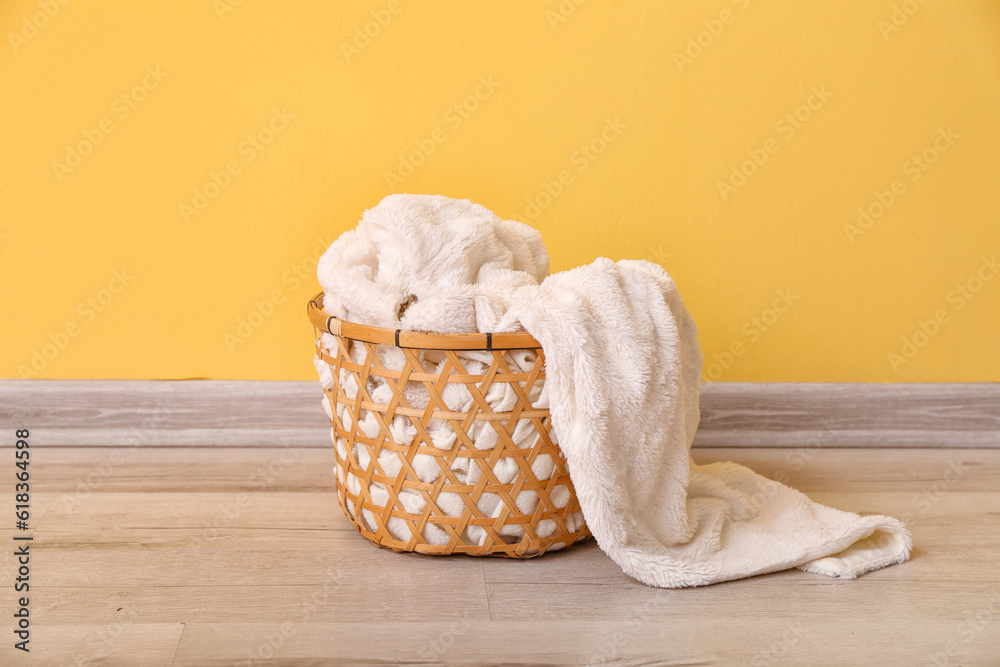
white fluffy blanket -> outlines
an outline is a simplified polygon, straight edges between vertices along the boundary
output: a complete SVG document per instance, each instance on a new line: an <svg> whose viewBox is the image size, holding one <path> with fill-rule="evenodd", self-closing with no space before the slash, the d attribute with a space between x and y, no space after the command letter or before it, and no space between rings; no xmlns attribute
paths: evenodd
<svg viewBox="0 0 1000 667"><path fill-rule="evenodd" d="M435 196L391 195L366 213L357 228L340 237L320 260L318 272L327 311L342 318L386 327L435 331L529 331L542 345L546 359L545 397L551 410L553 429L565 455L585 518L600 547L631 577L660 588L702 585L795 567L822 574L849 578L908 558L911 546L909 533L897 519L876 515L861 516L815 503L799 492L731 462L696 466L688 455L699 418L698 398L702 360L696 330L672 279L660 266L644 261L598 259L591 264L546 277L549 260L537 232L522 224L501 220L480 205Z"/></svg>

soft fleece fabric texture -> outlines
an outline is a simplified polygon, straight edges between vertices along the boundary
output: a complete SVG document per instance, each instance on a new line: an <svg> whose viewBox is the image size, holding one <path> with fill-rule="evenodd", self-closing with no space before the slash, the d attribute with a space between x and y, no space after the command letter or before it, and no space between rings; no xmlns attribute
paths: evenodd
<svg viewBox="0 0 1000 667"><path fill-rule="evenodd" d="M359 227L338 239L320 261L318 273L326 294L325 307L331 314L379 326L436 331L508 331L523 328L540 341L546 356L546 386L555 432L566 458L584 515L599 545L627 574L653 587L698 586L795 567L830 576L849 578L909 558L911 536L899 520L881 515L862 516L817 504L799 492L732 462L695 466L688 453L698 424L701 359L696 329L671 278L660 266L644 261L598 259L591 264L546 277L548 261L539 233L522 224L501 220L480 205L437 196L391 195L365 214Z"/></svg>

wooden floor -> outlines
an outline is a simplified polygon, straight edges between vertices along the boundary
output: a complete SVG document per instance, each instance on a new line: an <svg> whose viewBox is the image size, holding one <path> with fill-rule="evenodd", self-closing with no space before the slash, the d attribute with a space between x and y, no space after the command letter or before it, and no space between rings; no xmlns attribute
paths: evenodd
<svg viewBox="0 0 1000 667"><path fill-rule="evenodd" d="M235 448L43 448L32 449L33 526L30 661L14 649L9 628L0 651L0 664L65 665L399 664L854 665L1000 665L1000 449L696 449L696 461L733 459L769 476L783 470L791 483L819 501L845 509L886 513L906 518L915 535L913 560L845 582L795 570L697 589L656 590L627 578L592 542L528 561L402 555L377 549L353 531L336 506L329 449ZM4 549L1 611L9 621L15 602L11 586L16 567L12 549Z"/></svg>

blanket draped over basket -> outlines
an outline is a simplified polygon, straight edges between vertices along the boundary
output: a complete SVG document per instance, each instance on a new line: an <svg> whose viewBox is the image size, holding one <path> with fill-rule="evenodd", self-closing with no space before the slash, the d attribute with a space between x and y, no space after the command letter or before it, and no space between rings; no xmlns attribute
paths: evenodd
<svg viewBox="0 0 1000 667"><path fill-rule="evenodd" d="M881 515L860 515L817 504L800 492L729 461L696 466L688 454L699 420L699 397L702 360L696 328L671 277L658 265L643 261L601 259L577 268L548 276L548 256L538 233L524 224L502 220L478 204L439 196L391 195L365 213L357 228L342 235L320 259L318 271L326 313L342 320L407 331L500 333L525 330L541 343L544 354L545 383L533 387L531 401L541 401L551 412L551 432L562 450L584 520L600 546L627 574L649 585L668 588L709 584L795 567L815 573L848 578L909 558L911 535L899 520ZM458 411L472 400L464 385L454 383L441 398ZM381 363L399 369L407 351L386 346ZM471 351L460 361L481 373L490 362ZM413 438L412 427L404 418L397 426L399 443ZM409 398L414 405L427 404L426 389L415 385ZM424 537L430 544L448 538L429 529ZM326 387L332 381L325 364L316 364ZM494 443L497 434L482 430L483 448ZM392 396L376 378L369 390ZM431 483L437 467L419 464ZM507 398L499 391L485 398L498 404ZM569 516L559 530L578 528ZM408 500L419 512L421 498L416 494ZM526 356L519 361L529 369L534 360ZM446 363L430 356L422 364ZM469 539L484 539L481 529Z"/></svg>

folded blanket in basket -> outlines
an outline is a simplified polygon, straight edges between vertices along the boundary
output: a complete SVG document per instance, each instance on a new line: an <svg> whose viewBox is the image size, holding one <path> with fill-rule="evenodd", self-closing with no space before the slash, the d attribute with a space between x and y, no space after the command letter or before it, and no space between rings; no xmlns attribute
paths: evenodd
<svg viewBox="0 0 1000 667"><path fill-rule="evenodd" d="M440 331L527 331L543 345L547 381L538 396L549 403L554 431L562 449L587 522L600 547L630 576L652 586L673 587L702 585L795 567L817 573L848 578L909 558L910 534L898 520L880 515L861 516L815 503L799 492L731 462L697 466L688 455L699 420L698 398L702 360L695 327L671 278L660 266L643 261L598 259L591 264L546 277L549 262L538 233L519 223L502 221L480 205L433 196L391 195L365 214L357 229L342 235L321 259L318 271L328 313L350 320L395 328ZM460 388L452 399L461 404Z"/></svg>

